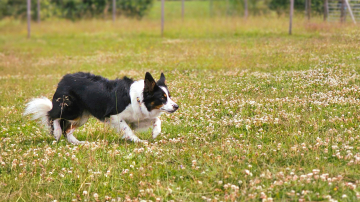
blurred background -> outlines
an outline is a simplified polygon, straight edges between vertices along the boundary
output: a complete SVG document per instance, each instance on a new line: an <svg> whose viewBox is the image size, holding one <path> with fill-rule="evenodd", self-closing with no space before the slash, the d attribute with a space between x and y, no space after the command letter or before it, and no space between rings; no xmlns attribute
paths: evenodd
<svg viewBox="0 0 360 202"><path fill-rule="evenodd" d="M274 70L274 68L291 69L295 66L308 69L311 63L309 59L314 50L322 50L318 54L332 53L339 49L343 51L344 46L335 44L354 45L359 42L349 42L347 36L352 36L352 40L359 39L358 25L353 22L360 19L359 2L352 0L294 0L294 12L291 38L289 34L290 0L223 0L181 1L127 0L0 0L0 74L7 75L22 73L31 75L42 74L55 74L60 76L65 73L79 71L88 71L106 76L132 75L142 77L141 71L175 69L205 69L244 68ZM119 73L118 68L130 70L138 69L141 74L127 72ZM307 55L306 59L299 59L299 46ZM275 46L283 50L273 58L268 58L276 51ZM296 49L294 56L283 56ZM27 1L31 4L28 15L27 8ZM27 37L30 29L31 34L30 41ZM27 25L27 16L31 16L28 21L31 27ZM313 44L318 44L319 48L315 49ZM353 16L349 15L351 9Z"/></svg>
<svg viewBox="0 0 360 202"><path fill-rule="evenodd" d="M144 18L153 19L158 19L160 15L161 2L154 0L31 0L31 19L39 21L57 19L66 19L74 21L82 19L112 19L113 8L116 7L115 13L116 17L120 16L134 18L139 20ZM172 1L165 0L165 18L204 18L220 16L233 17L247 17L256 16L279 17L286 17L289 13L289 8L290 0L196 0L192 1L170 0ZM351 10L355 19L359 19L360 9L360 0L294 0L294 9L296 14L304 16L309 19L313 16L324 16L323 20L334 21L340 21L342 14L345 19ZM27 7L26 0L0 0L0 19L4 19L8 18L15 19L26 19L27 15ZM348 5L351 9L347 9Z"/></svg>

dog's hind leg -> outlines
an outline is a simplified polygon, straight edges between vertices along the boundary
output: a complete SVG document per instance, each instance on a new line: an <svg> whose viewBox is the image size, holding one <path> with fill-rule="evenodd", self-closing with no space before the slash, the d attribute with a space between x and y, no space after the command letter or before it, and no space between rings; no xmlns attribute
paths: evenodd
<svg viewBox="0 0 360 202"><path fill-rule="evenodd" d="M81 116L73 120L67 120L64 128L64 136L67 138L68 142L76 145L79 144L83 144L86 142L84 141L80 141L75 138L73 134L73 133L75 130L77 128L81 126L86 123L88 119L90 114L86 111L84 111Z"/></svg>
<svg viewBox="0 0 360 202"><path fill-rule="evenodd" d="M53 121L53 134L57 142L58 141L59 141L60 138L62 134L62 129L60 125L60 119L56 119L54 120Z"/></svg>
<svg viewBox="0 0 360 202"><path fill-rule="evenodd" d="M74 145L83 144L86 142L84 141L80 141L75 138L77 137L74 137L73 132L75 131L76 127L72 125L70 125L72 126L65 131L65 135L69 143L76 144Z"/></svg>

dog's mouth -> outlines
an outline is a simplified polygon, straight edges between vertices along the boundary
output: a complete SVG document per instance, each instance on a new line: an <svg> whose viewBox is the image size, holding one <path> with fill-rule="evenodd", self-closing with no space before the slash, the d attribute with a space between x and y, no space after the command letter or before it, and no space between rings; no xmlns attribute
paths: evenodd
<svg viewBox="0 0 360 202"><path fill-rule="evenodd" d="M159 109L162 111L170 114L175 112L176 111L178 110L176 109L170 110L166 110L162 108Z"/></svg>
<svg viewBox="0 0 360 202"><path fill-rule="evenodd" d="M169 114L176 112L174 111L178 111L176 109L172 111L167 111L167 113L171 113Z"/></svg>
<svg viewBox="0 0 360 202"><path fill-rule="evenodd" d="M169 107L165 106L160 108L160 110L171 114L172 113L173 113L180 107L175 103L173 103L172 106L173 107Z"/></svg>

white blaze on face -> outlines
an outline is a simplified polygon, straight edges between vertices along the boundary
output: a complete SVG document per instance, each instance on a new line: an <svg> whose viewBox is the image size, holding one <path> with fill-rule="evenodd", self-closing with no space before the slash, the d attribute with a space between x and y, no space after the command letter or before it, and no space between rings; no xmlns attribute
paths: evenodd
<svg viewBox="0 0 360 202"><path fill-rule="evenodd" d="M168 91L165 87L161 86L159 87L165 92L167 99L167 100L166 104L161 107L160 109L161 111L165 111L171 113L177 110L178 109L178 105L173 101L171 99L169 95L169 92Z"/></svg>

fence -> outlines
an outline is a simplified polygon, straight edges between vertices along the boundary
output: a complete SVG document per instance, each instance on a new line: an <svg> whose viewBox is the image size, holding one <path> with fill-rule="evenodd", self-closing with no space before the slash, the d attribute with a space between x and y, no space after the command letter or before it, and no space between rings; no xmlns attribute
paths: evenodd
<svg viewBox="0 0 360 202"><path fill-rule="evenodd" d="M329 15L327 20L331 22L336 21L344 22L349 18L355 23L360 20L360 0L329 0L328 6L327 8Z"/></svg>
<svg viewBox="0 0 360 202"><path fill-rule="evenodd" d="M236 0L238 1L230 0L205 0L208 4L208 17L215 16L218 10L227 15L233 15L242 16L246 19L251 14L265 12L270 9L272 0ZM360 20L360 0L323 0L324 6L323 5L324 20L333 21L339 20L344 23L350 17L346 18L349 14L354 23L358 20ZM26 15L28 19L28 37L30 37L30 28L31 16L34 20L35 16L38 23L40 23L41 15L41 4L42 0L32 0L36 5L31 7L31 0L27 0ZM295 4L299 9L299 0L286 0L291 5L283 4L277 4L281 5L289 16L290 23L289 24L289 34L292 34L292 22ZM104 17L109 9L112 14L112 20L115 21L118 13L117 10L117 4L122 2L118 0L108 0L104 7ZM311 0L304 0L305 8L303 4L302 9L305 9L307 18L310 20L311 9L313 4L317 3L316 9L319 10L319 0L311 2ZM165 9L165 0L159 0L161 3L161 17L159 20L161 23L161 34L162 36L164 31ZM186 13L186 4L194 1L176 0L181 2L181 16L184 20ZM270 5L266 5L266 9L253 9L256 7L261 7L258 5L262 2L268 2ZM253 6L249 6L250 3Z"/></svg>

